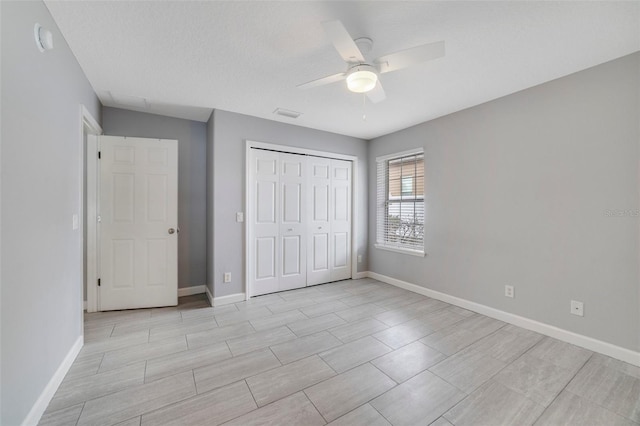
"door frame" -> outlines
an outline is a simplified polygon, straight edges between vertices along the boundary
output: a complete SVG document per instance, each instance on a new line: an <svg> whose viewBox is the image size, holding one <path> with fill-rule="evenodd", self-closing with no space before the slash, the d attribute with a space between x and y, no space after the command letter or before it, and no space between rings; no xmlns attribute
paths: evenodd
<svg viewBox="0 0 640 426"><path fill-rule="evenodd" d="M85 309L89 312L97 312L97 293L96 288L98 275L97 266L97 213L96 206L97 189L95 185L97 177L97 144L90 142L89 135L98 136L103 133L103 129L84 105L81 105L80 118L80 195L80 209L79 220L81 232L80 252L82 253L81 260L80 276L84 277L84 247L86 238L87 280L87 304ZM84 235L84 224L85 208L87 215L87 233ZM85 172L87 176L86 185L87 196L84 200L85 182L84 178ZM82 287L79 294L83 294ZM80 279L81 285L85 283ZM86 159L86 171L85 168L85 157Z"/></svg>
<svg viewBox="0 0 640 426"><path fill-rule="evenodd" d="M246 140L245 149L245 184L244 219L245 247L244 253L245 273L244 288L245 300L249 300L251 296L251 289L249 284L250 268L250 261L251 234L250 219L250 197L251 191L249 178L250 162L250 149L255 148L294 154L308 155L333 159L352 161L351 202L351 274L353 279L358 276L357 267L357 261L358 255L354 251L357 240L357 230L355 218L358 217L359 209L356 189L358 181L358 157L351 155L341 154L324 151L314 150L292 146L275 144L250 140Z"/></svg>

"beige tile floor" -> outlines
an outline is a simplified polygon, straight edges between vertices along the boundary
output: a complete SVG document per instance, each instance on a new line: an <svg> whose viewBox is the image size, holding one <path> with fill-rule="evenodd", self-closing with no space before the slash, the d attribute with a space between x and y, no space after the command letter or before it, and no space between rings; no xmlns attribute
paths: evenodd
<svg viewBox="0 0 640 426"><path fill-rule="evenodd" d="M640 368L454 306L369 279L333 283L254 298L247 302L212 308L203 295L181 298L178 307L85 314L85 345L44 414L40 425L260 425L391 425L640 425Z"/></svg>

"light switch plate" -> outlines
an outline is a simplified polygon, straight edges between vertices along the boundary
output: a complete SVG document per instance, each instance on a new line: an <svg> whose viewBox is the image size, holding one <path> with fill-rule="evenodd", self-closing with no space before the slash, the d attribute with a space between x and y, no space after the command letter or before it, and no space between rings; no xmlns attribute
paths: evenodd
<svg viewBox="0 0 640 426"><path fill-rule="evenodd" d="M237 212L236 215L236 222L243 222L244 220L244 216L243 212Z"/></svg>
<svg viewBox="0 0 640 426"><path fill-rule="evenodd" d="M73 214L72 217L72 228L73 230L77 230L79 227L79 218L77 214Z"/></svg>

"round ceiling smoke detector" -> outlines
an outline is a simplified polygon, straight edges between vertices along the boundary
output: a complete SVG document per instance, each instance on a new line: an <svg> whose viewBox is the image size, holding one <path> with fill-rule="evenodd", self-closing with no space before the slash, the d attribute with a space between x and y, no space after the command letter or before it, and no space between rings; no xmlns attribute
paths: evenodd
<svg viewBox="0 0 640 426"><path fill-rule="evenodd" d="M40 24L36 23L34 27L34 36L36 44L40 52L44 52L44 51L53 49L53 36L51 31L44 29Z"/></svg>

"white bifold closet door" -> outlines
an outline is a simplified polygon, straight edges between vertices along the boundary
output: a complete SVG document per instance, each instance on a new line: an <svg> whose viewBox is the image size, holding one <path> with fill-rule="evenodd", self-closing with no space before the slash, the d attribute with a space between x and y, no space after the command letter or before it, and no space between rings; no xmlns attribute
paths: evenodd
<svg viewBox="0 0 640 426"><path fill-rule="evenodd" d="M304 225L304 220L306 216L306 203L303 197L305 185L304 181L306 164L306 158L299 155L280 153L280 179L279 183L280 191L279 239L280 245L279 255L281 268L279 280L279 290L288 290L306 286L306 229Z"/></svg>
<svg viewBox="0 0 640 426"><path fill-rule="evenodd" d="M250 294L253 296L302 287L351 277L351 162L256 149L251 149L249 164L249 221L251 240L249 250L249 278Z"/></svg>
<svg viewBox="0 0 640 426"><path fill-rule="evenodd" d="M309 237L308 250L307 285L317 284L351 278L351 162L348 161L309 156L307 164L309 172L307 197L310 211L308 226L308 233Z"/></svg>
<svg viewBox="0 0 640 426"><path fill-rule="evenodd" d="M252 264L252 295L258 295L297 288L306 286L306 229L303 222L306 215L306 205L303 197L305 173L305 156L252 149L250 159L250 178L253 182L250 199L252 235L253 243L251 260Z"/></svg>

